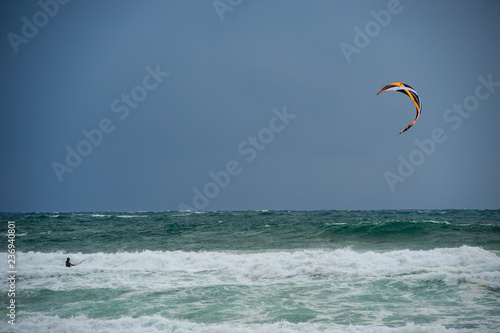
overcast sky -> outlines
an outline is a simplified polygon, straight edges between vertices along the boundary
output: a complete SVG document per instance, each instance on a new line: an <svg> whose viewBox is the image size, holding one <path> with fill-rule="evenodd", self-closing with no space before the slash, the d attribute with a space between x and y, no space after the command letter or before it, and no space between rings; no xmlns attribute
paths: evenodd
<svg viewBox="0 0 500 333"><path fill-rule="evenodd" d="M0 151L0 211L103 211L222 210L407 209L500 208L500 1L299 1L287 0L145 1L73 1L63 0L19 1L0 1L1 50ZM415 117L415 107L409 97L393 92L375 95L384 85L394 82L408 83L419 93L422 103L422 116L409 131L399 134Z"/></svg>

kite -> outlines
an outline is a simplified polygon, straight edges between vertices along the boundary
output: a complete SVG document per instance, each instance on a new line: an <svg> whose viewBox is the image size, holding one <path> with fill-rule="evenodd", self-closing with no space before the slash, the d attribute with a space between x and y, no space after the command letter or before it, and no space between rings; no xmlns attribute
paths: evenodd
<svg viewBox="0 0 500 333"><path fill-rule="evenodd" d="M377 94L378 95L383 92L390 91L395 91L406 94L411 98L414 103L416 107L416 116L414 120L405 128L400 132L400 134L406 131L414 125L417 120L420 116L421 110L421 103L418 95L416 91L410 86L406 84L400 82L396 82L387 85L380 90Z"/></svg>

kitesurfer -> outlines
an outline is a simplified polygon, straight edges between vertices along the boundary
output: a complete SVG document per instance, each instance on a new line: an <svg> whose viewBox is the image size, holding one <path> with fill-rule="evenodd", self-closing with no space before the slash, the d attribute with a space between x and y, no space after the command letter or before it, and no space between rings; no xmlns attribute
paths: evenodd
<svg viewBox="0 0 500 333"><path fill-rule="evenodd" d="M75 266L75 264L73 264L70 262L70 258L67 258L65 265L67 267Z"/></svg>

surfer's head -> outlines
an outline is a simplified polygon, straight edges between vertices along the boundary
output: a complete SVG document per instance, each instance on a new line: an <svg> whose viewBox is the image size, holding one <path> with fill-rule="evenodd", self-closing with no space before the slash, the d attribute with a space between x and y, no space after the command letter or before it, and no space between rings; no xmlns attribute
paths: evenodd
<svg viewBox="0 0 500 333"><path fill-rule="evenodd" d="M70 261L70 258L67 258L67 261Z"/></svg>

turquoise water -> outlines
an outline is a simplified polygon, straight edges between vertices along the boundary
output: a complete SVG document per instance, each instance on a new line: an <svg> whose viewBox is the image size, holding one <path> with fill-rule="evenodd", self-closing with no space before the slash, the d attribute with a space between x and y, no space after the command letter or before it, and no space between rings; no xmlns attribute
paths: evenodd
<svg viewBox="0 0 500 333"><path fill-rule="evenodd" d="M451 210L437 211L327 211L293 212L257 211L243 212L189 212L4 214L0 216L4 243L0 268L2 294L0 331L25 332L464 332L500 332L500 211ZM15 221L16 277L16 297L8 297L8 221ZM11 298L16 300L16 326L9 324L7 307ZM67 256L75 263L84 262L72 268L63 267Z"/></svg>

